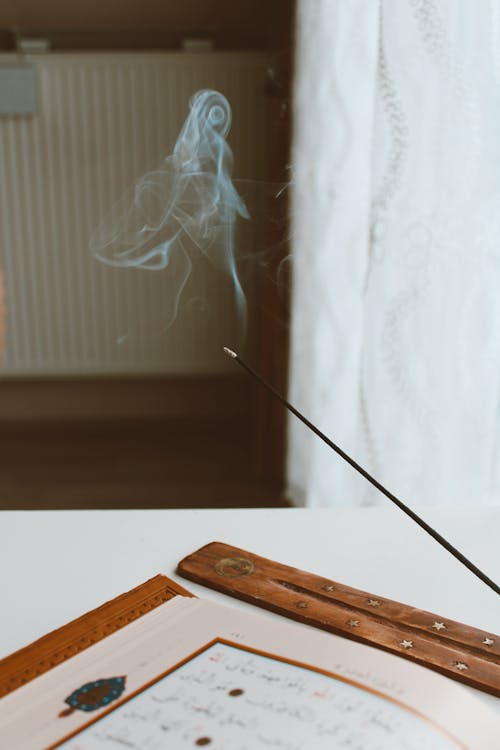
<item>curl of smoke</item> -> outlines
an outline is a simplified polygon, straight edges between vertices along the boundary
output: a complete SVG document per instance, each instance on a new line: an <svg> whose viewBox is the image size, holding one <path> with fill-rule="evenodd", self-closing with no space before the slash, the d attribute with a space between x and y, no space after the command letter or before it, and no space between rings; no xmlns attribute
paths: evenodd
<svg viewBox="0 0 500 750"><path fill-rule="evenodd" d="M191 97L189 114L179 134L172 154L164 159L159 168L142 176L131 191L123 196L104 219L90 240L90 248L95 257L110 266L151 270L165 269L170 265L173 252L183 255L184 269L176 294L174 309L175 319L182 293L191 273L193 260L190 251L194 246L215 265L229 275L234 286L236 303L242 324L246 325L246 301L238 273L235 252L235 224L238 216L246 219L250 218L245 204L234 187L231 177L233 159L231 150L225 139L231 126L231 109L226 97L214 90L201 90Z"/></svg>

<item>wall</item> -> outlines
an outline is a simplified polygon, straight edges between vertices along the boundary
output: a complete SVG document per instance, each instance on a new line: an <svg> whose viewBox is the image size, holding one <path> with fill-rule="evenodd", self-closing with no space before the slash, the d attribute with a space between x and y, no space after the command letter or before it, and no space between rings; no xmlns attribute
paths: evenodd
<svg viewBox="0 0 500 750"><path fill-rule="evenodd" d="M211 505L227 497L227 504L238 505L250 486L258 505L276 501L281 496L283 479L284 427L281 410L277 419L276 405L268 401L265 393L235 370L234 375L212 378L86 378L3 380L0 390L0 414L4 419L1 432L7 446L12 444L10 426L16 421L23 435L29 436L29 421L36 423L34 446L50 444L50 422L73 422L72 432L87 420L145 420L186 418L186 440L174 460L190 468L180 482L186 485L185 504L194 504L209 496ZM156 0L107 0L82 2L23 0L4 0L0 7L0 50L13 43L13 36L1 31L15 27L33 36L50 34L55 49L179 48L183 37L211 36L217 49L269 50L278 86L267 91L271 98L268 126L272 155L268 178L280 183L287 179L289 121L285 105L289 95L290 57L292 49L293 0ZM259 291L264 312L258 325L261 336L255 362L282 389L286 382L287 360L286 352L287 326L275 321L284 314L280 308L276 315L276 288L265 284ZM37 507L43 487L37 472L25 493L15 491L20 477L14 471L13 483L7 483L0 493L4 507ZM192 449L200 426L208 418L211 425L203 445L212 446L210 479L198 466L203 456ZM228 468L228 454L225 448L229 439L238 456L238 484L223 488ZM9 475L11 465L19 466L20 475L28 474L22 440L17 441L12 451L19 453L17 462L9 455L2 475ZM57 507L71 507L70 490L73 475L67 470ZM173 484L167 501L162 490L158 504L173 503L182 495L182 486ZM286 226L270 232L270 242L279 241L285 254ZM46 486L44 507L54 507L54 488ZM84 469L90 478L80 501L83 507L89 503L92 475ZM141 471L137 489L130 490L131 505L140 492ZM126 465L130 458L127 447L120 455L120 463ZM118 506L123 503L123 486L112 501ZM168 485L168 471L162 468L161 475ZM161 443L167 456L173 446Z"/></svg>
<svg viewBox="0 0 500 750"><path fill-rule="evenodd" d="M291 14L291 0L275 0L271 3L264 0L189 0L145 0L139 3L134 0L90 0L86 2L67 2L63 0L22 0L18 2L5 0L0 8L0 28L20 27L26 29L81 31L96 30L112 32L118 29L123 31L132 30L136 33L152 31L171 35L165 38L176 47L182 34L208 36L216 38L218 47L271 47L277 37L276 26L287 26L281 20ZM99 39L87 40L87 44L98 45Z"/></svg>

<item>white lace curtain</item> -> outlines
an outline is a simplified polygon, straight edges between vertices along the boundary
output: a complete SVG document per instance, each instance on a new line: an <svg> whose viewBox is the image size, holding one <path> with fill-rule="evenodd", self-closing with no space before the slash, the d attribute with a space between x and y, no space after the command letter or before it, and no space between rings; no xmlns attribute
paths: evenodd
<svg viewBox="0 0 500 750"><path fill-rule="evenodd" d="M500 502L500 0L298 0L294 143L293 228L294 273L290 399L334 440L408 504L475 505ZM388 502L296 420L290 420L289 483L294 501L313 506L370 504Z"/></svg>

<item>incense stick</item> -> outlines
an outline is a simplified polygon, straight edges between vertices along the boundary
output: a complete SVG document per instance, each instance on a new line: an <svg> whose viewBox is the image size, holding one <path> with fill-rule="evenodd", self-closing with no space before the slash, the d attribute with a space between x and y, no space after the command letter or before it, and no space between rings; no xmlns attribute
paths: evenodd
<svg viewBox="0 0 500 750"><path fill-rule="evenodd" d="M244 361L231 349L224 347L224 352L264 386L270 392L293 414L318 436L322 440L383 494L459 561L496 593L500 595L500 587L440 534L372 476L361 466L323 433L291 404L269 383Z"/></svg>

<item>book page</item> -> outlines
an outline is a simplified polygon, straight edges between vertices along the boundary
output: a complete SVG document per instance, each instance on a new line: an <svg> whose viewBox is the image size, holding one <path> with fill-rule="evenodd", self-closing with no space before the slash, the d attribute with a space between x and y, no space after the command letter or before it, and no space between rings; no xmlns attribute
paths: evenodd
<svg viewBox="0 0 500 750"><path fill-rule="evenodd" d="M462 688L446 678L380 651L302 626L250 614L205 601L178 597L0 701L0 736L12 750L59 747L68 750L115 750L119 748L158 750L169 747L181 750L205 746L213 750L318 750L338 748L353 750L476 750L497 750L500 720Z"/></svg>
<svg viewBox="0 0 500 750"><path fill-rule="evenodd" d="M337 678L227 643L216 642L103 718L60 746L69 750L111 749L117 745L152 750L159 750L166 743L180 750L202 746L221 748L265 750L270 747L297 750L310 747L327 750L333 747L350 747L354 741L363 750L400 749L403 726L406 735L405 746L408 750L455 750L463 745L444 734L441 730L397 703Z"/></svg>

